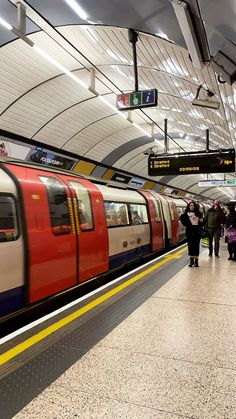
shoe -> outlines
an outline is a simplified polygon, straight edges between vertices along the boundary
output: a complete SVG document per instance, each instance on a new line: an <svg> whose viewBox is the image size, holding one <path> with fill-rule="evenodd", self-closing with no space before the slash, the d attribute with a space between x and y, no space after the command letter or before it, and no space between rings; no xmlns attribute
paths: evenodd
<svg viewBox="0 0 236 419"><path fill-rule="evenodd" d="M194 258L190 257L190 262L188 266L191 267L195 266L194 265Z"/></svg>
<svg viewBox="0 0 236 419"><path fill-rule="evenodd" d="M199 267L198 263L198 259L195 259L194 267Z"/></svg>
<svg viewBox="0 0 236 419"><path fill-rule="evenodd" d="M221 257L217 254L214 256L217 258Z"/></svg>

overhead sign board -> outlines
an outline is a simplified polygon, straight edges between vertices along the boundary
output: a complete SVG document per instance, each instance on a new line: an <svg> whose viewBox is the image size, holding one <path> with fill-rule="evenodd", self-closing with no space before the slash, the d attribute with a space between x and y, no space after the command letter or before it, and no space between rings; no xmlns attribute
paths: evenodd
<svg viewBox="0 0 236 419"><path fill-rule="evenodd" d="M154 156L150 155L148 159L148 175L151 176L180 175L207 173L216 173L235 172L235 149L229 149L218 152L214 151L185 154L186 153L181 153L174 155L163 155L165 156L158 155Z"/></svg>
<svg viewBox="0 0 236 419"><path fill-rule="evenodd" d="M213 180L203 180L198 182L198 186L201 187L210 187L219 186L232 187L236 187L236 179L234 180L215 180L211 179Z"/></svg>
<svg viewBox="0 0 236 419"><path fill-rule="evenodd" d="M129 110L142 108L151 107L157 106L157 91L156 89L152 89L150 90L136 91L128 93L124 93L117 95L117 108L121 111L127 111Z"/></svg>

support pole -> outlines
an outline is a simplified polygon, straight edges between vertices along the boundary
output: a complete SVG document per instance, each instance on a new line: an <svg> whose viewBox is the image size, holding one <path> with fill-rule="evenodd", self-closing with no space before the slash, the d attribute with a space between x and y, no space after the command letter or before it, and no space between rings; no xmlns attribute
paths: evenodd
<svg viewBox="0 0 236 419"><path fill-rule="evenodd" d="M134 73L135 85L135 91L138 91L138 75L137 60L136 43L138 39L138 35L137 34L133 29L129 29L128 32L128 39L131 44L132 44L133 54Z"/></svg>
<svg viewBox="0 0 236 419"><path fill-rule="evenodd" d="M164 119L164 140L165 150L165 154L169 153L168 152L168 131L167 133L168 128L167 123L168 125L168 120L166 119Z"/></svg>
<svg viewBox="0 0 236 419"><path fill-rule="evenodd" d="M206 129L206 152L210 151L209 150L209 129Z"/></svg>

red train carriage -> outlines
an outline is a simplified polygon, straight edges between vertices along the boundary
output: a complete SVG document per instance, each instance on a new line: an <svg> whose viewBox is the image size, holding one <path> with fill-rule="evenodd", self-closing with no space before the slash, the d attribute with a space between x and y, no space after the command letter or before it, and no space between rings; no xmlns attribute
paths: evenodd
<svg viewBox="0 0 236 419"><path fill-rule="evenodd" d="M172 198L152 192L120 189L98 184L72 174L52 169L17 163L0 163L0 262L1 266L0 281L0 317L15 311L21 308L77 285L82 282L106 272L114 267L133 260L138 257L158 251L179 241L178 219L176 203Z"/></svg>

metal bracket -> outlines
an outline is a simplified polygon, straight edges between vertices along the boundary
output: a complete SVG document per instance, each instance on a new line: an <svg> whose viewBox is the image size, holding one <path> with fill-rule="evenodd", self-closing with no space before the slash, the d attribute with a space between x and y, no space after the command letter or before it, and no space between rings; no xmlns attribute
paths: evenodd
<svg viewBox="0 0 236 419"><path fill-rule="evenodd" d="M26 8L21 2L17 2L16 4L17 8L17 30L24 35L26 35Z"/></svg>

